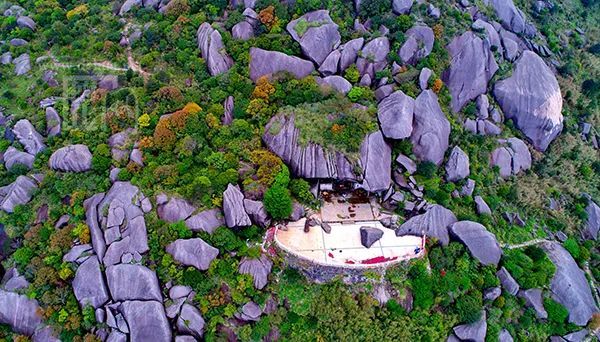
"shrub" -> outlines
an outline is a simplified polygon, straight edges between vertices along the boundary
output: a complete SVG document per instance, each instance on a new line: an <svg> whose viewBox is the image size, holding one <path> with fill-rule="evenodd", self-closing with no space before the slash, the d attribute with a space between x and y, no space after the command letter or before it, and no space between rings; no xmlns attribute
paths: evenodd
<svg viewBox="0 0 600 342"><path fill-rule="evenodd" d="M552 322L559 323L564 323L566 320L569 314L567 310L564 306L549 298L544 298L544 307L548 314L548 320Z"/></svg>
<svg viewBox="0 0 600 342"><path fill-rule="evenodd" d="M268 189L265 193L263 201L265 208L272 218L279 220L288 218L292 212L292 202L289 191L288 189L278 184L274 184L273 186Z"/></svg>
<svg viewBox="0 0 600 342"><path fill-rule="evenodd" d="M535 288L541 288L547 285L550 279L554 274L556 268L546 255L545 252L536 246L530 246L523 250L514 249L506 252L504 260L504 266L521 286L526 289Z"/></svg>
<svg viewBox="0 0 600 342"><path fill-rule="evenodd" d="M482 299L482 295L479 291L474 291L456 299L456 304L455 308L461 322L468 323L473 323L477 321L481 318L483 305Z"/></svg>
<svg viewBox="0 0 600 342"><path fill-rule="evenodd" d="M417 174L418 174L428 179L432 178L436 175L437 171L437 167L436 164L430 161L426 161L419 163L417 166Z"/></svg>
<svg viewBox="0 0 600 342"><path fill-rule="evenodd" d="M354 83L358 82L359 78L360 78L360 74L355 64L353 64L345 70L345 77L349 82Z"/></svg>

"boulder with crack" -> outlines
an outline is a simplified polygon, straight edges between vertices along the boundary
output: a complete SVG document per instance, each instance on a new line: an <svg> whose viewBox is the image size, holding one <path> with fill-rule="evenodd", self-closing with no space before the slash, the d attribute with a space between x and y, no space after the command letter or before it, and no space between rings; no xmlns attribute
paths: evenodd
<svg viewBox="0 0 600 342"><path fill-rule="evenodd" d="M338 25L334 23L330 16L328 10L319 10L307 13L297 19L290 21L286 27L287 31L291 35L293 39L299 43L303 53L310 59L318 65L321 65L330 53L339 46L341 39L338 29Z"/></svg>
<svg viewBox="0 0 600 342"><path fill-rule="evenodd" d="M328 150L317 144L310 143L305 146L301 145L299 141L300 132L295 126L295 116L292 114L288 116L282 114L278 114L272 118L265 128L263 136L263 140L268 149L280 157L289 167L291 172L298 177L307 178L323 178L343 180L356 180L357 178L354 172L354 168L346 156L340 152L333 152Z"/></svg>
<svg viewBox="0 0 600 342"><path fill-rule="evenodd" d="M22 119L16 122L13 128L13 132L16 138L21 144L27 152L33 155L36 155L40 152L46 149L46 145L44 144L42 136L36 131L31 122L26 119Z"/></svg>
<svg viewBox="0 0 600 342"><path fill-rule="evenodd" d="M38 188L36 181L26 176L21 176L17 177L13 183L0 188L0 209L8 213L12 213L16 205L22 205L28 203L31 199L35 190Z"/></svg>
<svg viewBox="0 0 600 342"><path fill-rule="evenodd" d="M237 185L229 184L223 195L223 210L227 226L231 228L238 227L250 226L251 222L250 218L246 212L244 205L244 196Z"/></svg>
<svg viewBox="0 0 600 342"><path fill-rule="evenodd" d="M431 52L433 48L435 37L432 29L425 25L419 25L413 27L406 31L405 35L406 39L404 43L399 50L398 55L403 63L414 65L420 60L428 56Z"/></svg>
<svg viewBox="0 0 600 342"><path fill-rule="evenodd" d="M473 31L468 31L453 39L451 43L447 46L451 59L449 68L443 73L442 77L449 89L452 96L451 108L455 113L459 111L468 103L487 91L487 86L489 81L498 70L498 66L491 50L489 42L480 38Z"/></svg>
<svg viewBox="0 0 600 342"><path fill-rule="evenodd" d="M507 178L512 175L516 175L523 171L527 170L531 168L532 162L531 154L526 144L520 139L512 137L507 139L500 139L497 141L504 145L495 149L490 156L490 166L497 166L499 169L499 173L502 178Z"/></svg>
<svg viewBox="0 0 600 342"><path fill-rule="evenodd" d="M197 31L197 38L198 48L200 49L202 57L206 62L210 75L215 76L226 72L233 66L233 61L229 55L225 51L225 47L223 43L221 35L219 31L212 28L209 23L206 22L201 24Z"/></svg>
<svg viewBox="0 0 600 342"><path fill-rule="evenodd" d="M469 162L469 157L459 146L455 146L452 150L449 157L445 167L447 180L451 182L455 182L466 178L470 175Z"/></svg>
<svg viewBox="0 0 600 342"><path fill-rule="evenodd" d="M411 136L411 141L413 145L413 152L420 161L429 161L441 166L445 153L448 147L451 127L448 120L445 116L440 107L437 96L432 90L425 90L419 95L415 101L413 126L413 130Z"/></svg>
<svg viewBox="0 0 600 342"><path fill-rule="evenodd" d="M225 222L223 214L220 209L215 208L203 211L190 217L186 219L185 223L188 228L193 231L203 231L208 233L212 233L217 228L225 225Z"/></svg>
<svg viewBox="0 0 600 342"><path fill-rule="evenodd" d="M362 187L369 192L378 192L386 190L391 186L391 155L392 151L391 146L384 140L382 132L378 131L368 134L361 145L360 150L360 162L363 172L363 178Z"/></svg>

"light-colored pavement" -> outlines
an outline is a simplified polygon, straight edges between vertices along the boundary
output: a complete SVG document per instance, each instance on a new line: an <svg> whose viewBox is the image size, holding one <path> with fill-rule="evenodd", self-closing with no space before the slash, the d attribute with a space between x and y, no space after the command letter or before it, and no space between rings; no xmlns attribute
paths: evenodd
<svg viewBox="0 0 600 342"><path fill-rule="evenodd" d="M275 240L281 248L297 256L319 264L331 266L339 266L355 268L360 267L377 267L412 258L418 257L423 254L423 238L416 236L409 236L397 237L394 231L383 227L378 221L370 221L355 223L330 223L331 233L325 233L320 226L310 227L310 232L304 232L304 225L306 218L299 221L288 223L287 230L277 230L275 234ZM384 233L381 239L373 244L370 248L366 248L361 244L360 231L361 226L367 226L381 229Z"/></svg>

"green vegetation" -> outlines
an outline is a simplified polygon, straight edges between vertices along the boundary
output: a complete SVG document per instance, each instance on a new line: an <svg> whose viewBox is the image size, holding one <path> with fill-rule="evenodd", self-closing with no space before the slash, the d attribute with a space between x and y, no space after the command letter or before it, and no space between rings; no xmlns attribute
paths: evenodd
<svg viewBox="0 0 600 342"><path fill-rule="evenodd" d="M534 288L542 288L547 286L556 269L554 265L548 258L543 250L536 246L528 246L524 250L518 249L509 250L505 252L503 263L506 268L519 284L523 288L527 289Z"/></svg>

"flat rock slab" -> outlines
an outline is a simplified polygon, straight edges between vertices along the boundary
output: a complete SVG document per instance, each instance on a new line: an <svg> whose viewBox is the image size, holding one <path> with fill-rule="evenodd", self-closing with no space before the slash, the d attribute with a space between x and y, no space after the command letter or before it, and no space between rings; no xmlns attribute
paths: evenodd
<svg viewBox="0 0 600 342"><path fill-rule="evenodd" d="M106 272L106 276L111 295L114 301L139 300L154 300L162 302L162 296L156 273L143 265L121 264L107 267Z"/></svg>
<svg viewBox="0 0 600 342"><path fill-rule="evenodd" d="M155 341L158 342L172 342L172 337L171 328L165 314L163 306L160 302L154 301L128 301L121 304L121 311L128 325L130 333L130 341L135 342Z"/></svg>
<svg viewBox="0 0 600 342"><path fill-rule="evenodd" d="M470 221L460 221L453 224L448 228L451 236L464 244L469 250L472 255L484 265L497 265L502 255L502 251L494 235L486 230L484 226L478 223Z"/></svg>

